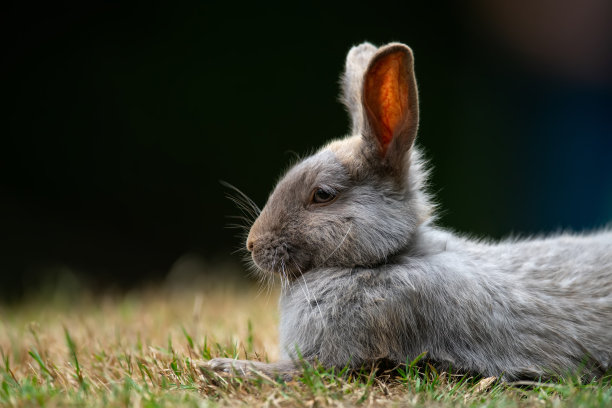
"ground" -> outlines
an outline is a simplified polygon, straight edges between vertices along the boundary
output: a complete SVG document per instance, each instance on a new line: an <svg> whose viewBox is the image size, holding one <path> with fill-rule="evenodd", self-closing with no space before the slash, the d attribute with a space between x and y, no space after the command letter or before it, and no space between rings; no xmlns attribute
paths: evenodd
<svg viewBox="0 0 612 408"><path fill-rule="evenodd" d="M40 291L17 305L0 306L0 406L123 406L127 407L194 406L545 406L612 406L612 380L608 378L592 384L581 384L574 380L543 384L536 383L502 384L494 378L470 378L439 373L423 364L410 364L391 372L375 372L366 368L360 373L334 372L306 365L301 378L288 382L262 377L245 380L200 370L201 361L220 356L270 360L277 359L277 289L263 291L245 278L201 278L191 285L170 283L119 294L92 294L77 286L69 290Z"/></svg>

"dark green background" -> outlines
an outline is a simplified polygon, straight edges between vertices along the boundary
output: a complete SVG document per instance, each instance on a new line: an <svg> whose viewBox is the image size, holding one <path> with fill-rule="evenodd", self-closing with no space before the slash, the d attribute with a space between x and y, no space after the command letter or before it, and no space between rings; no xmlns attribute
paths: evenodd
<svg viewBox="0 0 612 408"><path fill-rule="evenodd" d="M432 184L442 211L441 224L469 234L494 237L569 229L578 230L603 226L612 216L612 100L609 81L584 83L536 69L490 32L472 3L407 2L391 7L380 4L341 6L329 2L305 6L195 2L160 5L94 1L79 5L15 3L2 12L3 51L0 200L0 293L11 299L42 281L59 266L68 267L97 287L122 286L163 278L171 264L182 254L195 252L212 261L232 257L231 250L240 245L224 217L237 213L218 181L226 179L263 205L280 172L293 160L293 151L302 154L348 131L348 119L337 99L339 75L349 46L367 40L377 44L402 40L414 49L422 112L419 142L435 166Z"/></svg>

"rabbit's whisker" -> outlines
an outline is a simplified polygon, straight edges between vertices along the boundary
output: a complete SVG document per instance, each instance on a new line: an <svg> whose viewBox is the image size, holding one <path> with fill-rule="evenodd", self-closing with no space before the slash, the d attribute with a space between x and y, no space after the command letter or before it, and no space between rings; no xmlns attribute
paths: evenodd
<svg viewBox="0 0 612 408"><path fill-rule="evenodd" d="M305 299L311 310L313 309L310 300L308 293L304 288L298 278L297 282L303 294ZM306 283L305 280L304 283ZM299 270L299 267L298 268Z"/></svg>
<svg viewBox="0 0 612 408"><path fill-rule="evenodd" d="M351 230L353 223L349 224L349 227L340 242L336 247L326 258L322 263L323 264L329 260L338 249L342 246Z"/></svg>
<svg viewBox="0 0 612 408"><path fill-rule="evenodd" d="M310 299L311 295L314 301L318 311L321 318L321 321L325 328L325 320L323 317L323 315L320 307L318 301L315 296L312 296L308 288L307 282L298 264L293 260L292 260L294 264L298 270L303 281L305 289L306 289L306 293L305 293L306 299L312 310L312 305ZM308 296L306 296L307 292Z"/></svg>
<svg viewBox="0 0 612 408"><path fill-rule="evenodd" d="M236 203L241 209L245 210L248 214L252 216L253 220L261 213L261 209L255 204L255 202L239 189L231 184L221 180L221 184L235 192L237 195L228 194L228 198Z"/></svg>
<svg viewBox="0 0 612 408"><path fill-rule="evenodd" d="M321 321L325 328L326 323L317 299L313 296L312 298L315 303L317 309L321 318ZM308 288L306 280L303 274L301 274L302 279L304 283L305 289L306 287L306 292L311 296L310 292ZM310 300L309 303L311 303Z"/></svg>

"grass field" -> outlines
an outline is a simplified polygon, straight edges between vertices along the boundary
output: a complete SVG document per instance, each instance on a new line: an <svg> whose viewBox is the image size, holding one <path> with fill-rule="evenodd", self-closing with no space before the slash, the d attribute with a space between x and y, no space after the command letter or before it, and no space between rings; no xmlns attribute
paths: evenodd
<svg viewBox="0 0 612 408"><path fill-rule="evenodd" d="M33 297L19 305L0 307L0 406L114 406L137 407L180 406L446 406L593 406L612 407L612 385L610 379L587 385L573 381L545 384L501 384L495 379L468 378L439 373L426 366L420 370L411 364L389 373L366 370L360 373L333 372L306 366L301 378L285 383L262 377L246 380L200 371L198 363L211 357L226 356L264 360L277 359L277 292L261 293L245 279L216 279L210 282L200 279L198 284L148 288L121 295L88 295L79 290L57 294L48 292Z"/></svg>

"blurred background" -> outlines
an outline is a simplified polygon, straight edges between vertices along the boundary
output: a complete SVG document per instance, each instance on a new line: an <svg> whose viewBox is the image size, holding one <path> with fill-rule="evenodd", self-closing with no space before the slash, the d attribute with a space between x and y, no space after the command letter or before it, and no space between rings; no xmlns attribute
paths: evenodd
<svg viewBox="0 0 612 408"><path fill-rule="evenodd" d="M494 238L569 230L579 231L602 227L612 219L612 3L607 0L569 0L426 2L402 2L396 5L319 3L307 5L189 1L159 5L94 0L75 4L18 2L4 5L0 18L2 37L2 117L0 131L0 299L11 302L44 285L61 285L67 279L94 290L129 288L163 281L194 263L204 275L228 268L240 269L240 258L231 252L242 245L226 216L238 214L218 180L234 183L262 207L279 175L294 158L348 131L348 118L338 100L338 79L349 47L365 40L378 44L401 40L414 49L421 104L420 143L434 166L432 188L442 209L440 224L463 233Z"/></svg>

